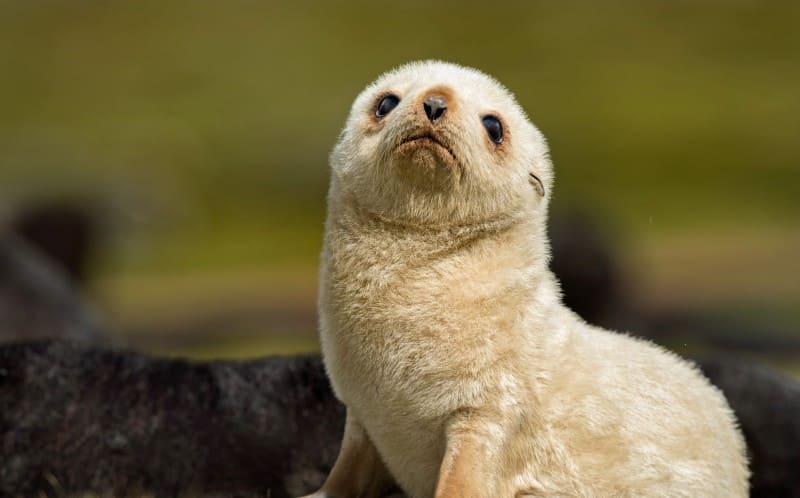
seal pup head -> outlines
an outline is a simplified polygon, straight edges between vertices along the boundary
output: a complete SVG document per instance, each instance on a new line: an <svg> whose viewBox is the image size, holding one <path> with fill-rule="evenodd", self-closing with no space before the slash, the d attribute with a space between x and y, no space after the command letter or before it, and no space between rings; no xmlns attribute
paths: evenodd
<svg viewBox="0 0 800 498"><path fill-rule="evenodd" d="M552 180L552 170L545 141L541 133L528 119L510 92L494 79L477 70L439 61L412 62L384 74L371 84L356 98L345 126L331 155L332 175L331 199L343 197L370 213L396 223L425 226L445 226L488 222L511 216L529 215L533 209L545 214Z"/></svg>

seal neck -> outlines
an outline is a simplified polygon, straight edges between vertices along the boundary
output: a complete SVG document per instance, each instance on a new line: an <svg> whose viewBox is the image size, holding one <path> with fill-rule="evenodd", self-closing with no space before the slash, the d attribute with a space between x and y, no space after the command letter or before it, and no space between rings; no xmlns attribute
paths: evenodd
<svg viewBox="0 0 800 498"><path fill-rule="evenodd" d="M420 261L458 256L478 245L487 257L508 257L513 253L512 259L521 271L535 270L538 274L549 273L549 246L544 221L537 219L537 213L527 212L480 220L448 224L420 224L389 218L364 208L355 199L340 199L336 202L330 202L328 208L328 234L348 234L359 239L376 237L385 240L390 239L394 241L395 249L403 252L412 251Z"/></svg>
<svg viewBox="0 0 800 498"><path fill-rule="evenodd" d="M487 235L498 234L512 229L516 226L529 225L534 218L532 213L522 212L485 218L460 220L455 222L419 222L390 216L370 210L361 204L356 196L339 194L338 201L331 197L328 204L328 219L346 219L351 222L380 229L386 229L396 232L415 233L426 236L437 234L445 234L451 237L472 237L478 235Z"/></svg>

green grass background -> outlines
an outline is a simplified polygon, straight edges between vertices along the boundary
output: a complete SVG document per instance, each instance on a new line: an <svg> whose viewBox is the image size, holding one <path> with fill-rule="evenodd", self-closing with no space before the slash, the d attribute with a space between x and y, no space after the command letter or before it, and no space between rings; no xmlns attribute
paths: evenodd
<svg viewBox="0 0 800 498"><path fill-rule="evenodd" d="M800 96L800 3L792 1L437 2L377 2L135 1L0 1L0 207L6 214L38 200L59 197L89 198L98 203L112 230L95 268L94 293L121 326L155 322L176 313L199 313L225 299L313 301L327 181L327 157L355 95L379 73L409 60L439 58L477 67L505 82L549 140L557 172L554 212L583 207L596 214L618 237L617 248L643 283L641 299L661 303L721 307L800 324Z"/></svg>

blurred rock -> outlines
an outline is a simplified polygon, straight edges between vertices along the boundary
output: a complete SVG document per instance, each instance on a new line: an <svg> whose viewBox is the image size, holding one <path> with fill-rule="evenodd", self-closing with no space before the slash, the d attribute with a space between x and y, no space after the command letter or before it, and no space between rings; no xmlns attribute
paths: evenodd
<svg viewBox="0 0 800 498"><path fill-rule="evenodd" d="M74 282L85 283L97 241L98 233L98 218L93 207L87 202L51 201L35 205L20 212L12 222L10 229L53 262L59 265L69 278Z"/></svg>
<svg viewBox="0 0 800 498"><path fill-rule="evenodd" d="M133 490L158 496L267 496L274 498L300 495L321 485L337 454L344 421L344 409L334 398L319 357L266 358L261 360L196 363L88 348L64 341L46 341L0 346L0 496L60 496L88 492L123 497Z"/></svg>
<svg viewBox="0 0 800 498"><path fill-rule="evenodd" d="M612 243L607 234L591 215L581 211L576 210L566 213L555 213L549 224L549 232L552 250L551 269L556 275L560 283L564 303L588 322L603 326L609 326L615 319L620 307L624 284L624 277L621 268L614 255Z"/></svg>
<svg viewBox="0 0 800 498"><path fill-rule="evenodd" d="M751 469L751 498L800 497L800 383L766 367L730 357L709 357L700 359L698 363L704 373L725 395L736 414L747 442Z"/></svg>
<svg viewBox="0 0 800 498"><path fill-rule="evenodd" d="M40 254L36 249L13 234L0 237L0 342L47 337L58 337L93 343L103 343L106 337L101 331L99 320L93 309L82 297L80 292L59 266Z"/></svg>

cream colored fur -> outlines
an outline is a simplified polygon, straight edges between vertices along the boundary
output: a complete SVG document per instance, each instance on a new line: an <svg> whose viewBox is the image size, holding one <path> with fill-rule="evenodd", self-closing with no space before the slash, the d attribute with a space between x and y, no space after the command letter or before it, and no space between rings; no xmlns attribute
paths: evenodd
<svg viewBox="0 0 800 498"><path fill-rule="evenodd" d="M372 443L392 476L412 498L447 497L745 497L748 491L745 449L733 416L722 395L687 362L649 342L590 326L562 305L557 282L548 269L547 207L554 180L545 141L502 85L476 70L436 61L405 65L380 77L359 95L331 157L332 172L320 284L321 337L324 357L335 392L348 408L348 435L335 480L315 496L376 496L384 481L376 477L368 484L340 484ZM431 92L448 95L448 109L441 119L431 125L422 108L422 99ZM500 116L507 134L499 146L489 140L480 120L485 114ZM434 130L452 153L423 140L416 146L400 143L418 130ZM399 105L381 120L375 117L376 102L388 91L401 98ZM542 182L544 196L531 181L531 172Z"/></svg>

